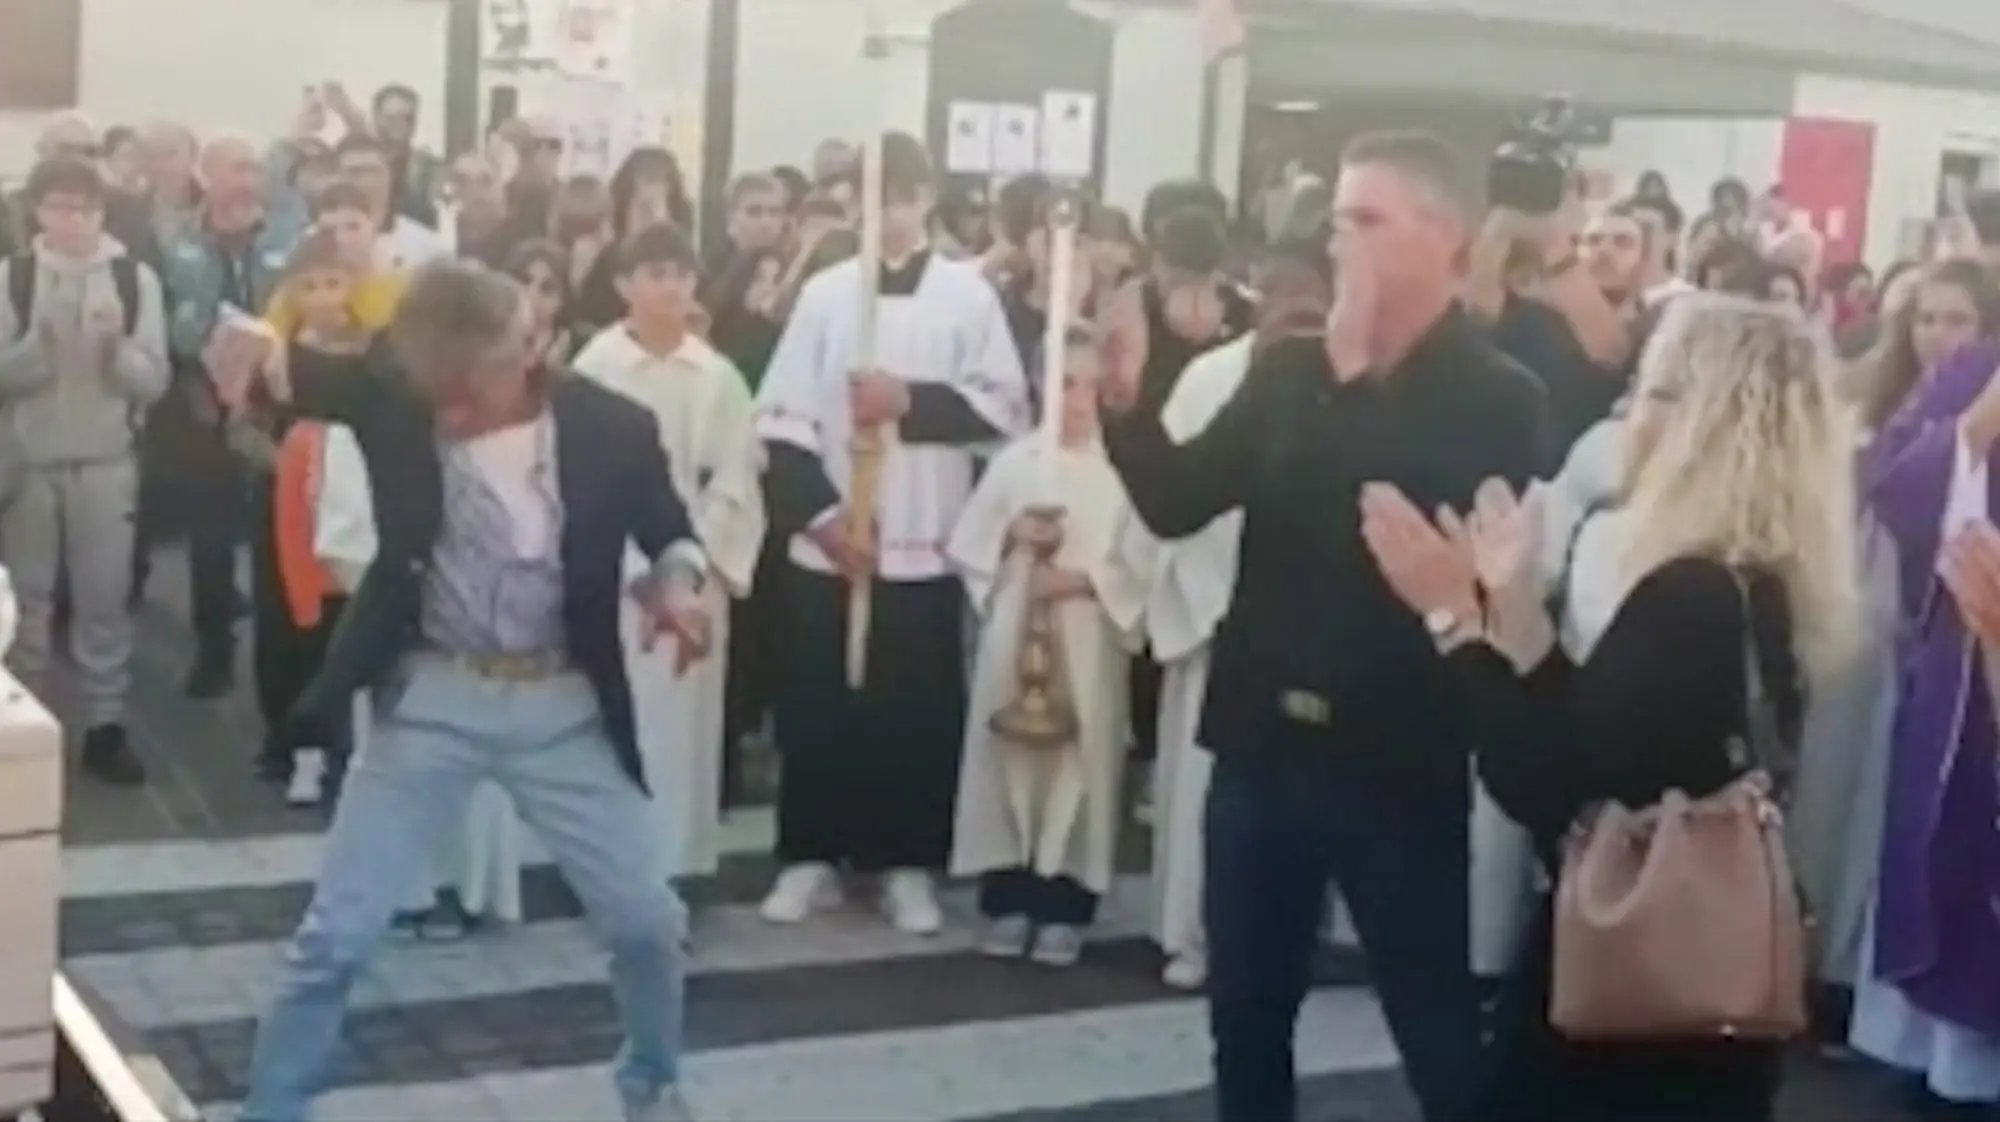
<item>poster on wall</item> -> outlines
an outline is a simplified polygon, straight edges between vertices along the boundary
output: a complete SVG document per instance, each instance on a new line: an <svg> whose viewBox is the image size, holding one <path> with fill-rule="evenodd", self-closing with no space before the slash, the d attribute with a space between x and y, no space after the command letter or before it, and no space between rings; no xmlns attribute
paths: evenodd
<svg viewBox="0 0 2000 1122"><path fill-rule="evenodd" d="M484 67L498 74L515 75L551 72L615 83L631 83L636 68L637 0L482 0L482 40L485 52Z"/></svg>
<svg viewBox="0 0 2000 1122"><path fill-rule="evenodd" d="M1791 118L1784 125L1778 177L1787 203L1824 237L1823 264L1862 260L1865 249L1873 167L1874 126L1867 122L1818 118Z"/></svg>
<svg viewBox="0 0 2000 1122"><path fill-rule="evenodd" d="M1097 97L1092 93L1070 90L1052 90L1044 93L1040 116L1040 171L1058 179L1087 179L1093 174L1096 150Z"/></svg>
<svg viewBox="0 0 2000 1122"><path fill-rule="evenodd" d="M993 135L997 106L985 102L955 101L948 108L948 140L945 155L945 168L948 173L984 175L993 172Z"/></svg>
<svg viewBox="0 0 2000 1122"><path fill-rule="evenodd" d="M625 85L632 83L636 58L634 0L568 0L562 5L555 56L556 70L569 77Z"/></svg>
<svg viewBox="0 0 2000 1122"><path fill-rule="evenodd" d="M552 76L534 81L522 92L525 113L558 126L564 143L560 174L608 177L634 148L667 144L673 128L667 106L620 85L576 78Z"/></svg>

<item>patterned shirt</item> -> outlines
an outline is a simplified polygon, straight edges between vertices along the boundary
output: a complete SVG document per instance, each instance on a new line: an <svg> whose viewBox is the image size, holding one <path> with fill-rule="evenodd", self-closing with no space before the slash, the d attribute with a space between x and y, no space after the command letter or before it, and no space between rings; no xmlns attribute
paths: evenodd
<svg viewBox="0 0 2000 1122"><path fill-rule="evenodd" d="M564 650L563 587L560 547L563 510L555 472L555 425L546 412L525 432L508 430L469 442L441 445L444 515L424 598L421 632L429 643L452 652L481 655L545 653ZM503 440L528 443L529 453L523 457L494 443Z"/></svg>

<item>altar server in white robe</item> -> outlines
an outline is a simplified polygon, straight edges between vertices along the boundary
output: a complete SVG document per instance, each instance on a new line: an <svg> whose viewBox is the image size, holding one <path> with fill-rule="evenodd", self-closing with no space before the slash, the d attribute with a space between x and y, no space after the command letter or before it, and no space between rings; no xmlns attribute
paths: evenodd
<svg viewBox="0 0 2000 1122"><path fill-rule="evenodd" d="M687 666L680 663L678 644L647 644L639 608L629 603L622 626L639 746L670 868L679 876L711 875L718 866L728 611L728 600L749 595L766 523L761 485L762 453L752 422L752 400L745 380L729 360L687 330L700 272L693 243L675 226L658 224L632 235L614 251L616 286L626 306L625 320L598 334L575 359L572 369L646 406L656 417L674 484L714 569L704 591L715 630L711 657ZM627 574L634 579L652 570L643 553L628 549Z"/></svg>
<svg viewBox="0 0 2000 1122"><path fill-rule="evenodd" d="M991 955L1031 957L1050 966L1072 965L1113 877L1129 714L1128 659L1137 648L1145 590L1143 574L1128 568L1116 545L1129 506L1121 483L1103 452L1097 428L1097 358L1093 335L1078 327L1069 338L1054 448L1042 431L1018 440L993 459L951 537L949 553L981 622L957 804L951 873L979 877L979 908L990 924L981 948ZM1053 604L1066 692L1078 717L1075 739L1061 744L1025 744L994 731L994 717L1016 699L1023 626L1033 601ZM1055 549L1049 566L1035 564L1037 548Z"/></svg>
<svg viewBox="0 0 2000 1122"><path fill-rule="evenodd" d="M762 906L770 922L797 923L840 897L840 873L879 876L883 909L896 928L929 934L942 927L932 879L948 860L966 711L963 591L945 558L946 541L974 485L974 450L1025 429L1028 405L1023 373L997 294L976 268L934 259L923 239L934 192L929 158L914 138L890 133L881 143L880 170L880 273L866 277L860 259L831 266L803 285L758 394L757 432L766 444L771 531L787 540L774 731L782 765L777 847L784 870ZM853 487L855 434L868 429L888 434L872 508L877 532L869 541L849 538L850 505L871 506ZM854 582L867 589L869 606L859 688L848 680L849 590ZM861 316L873 305L873 329L863 334Z"/></svg>
<svg viewBox="0 0 2000 1122"><path fill-rule="evenodd" d="M1154 936L1168 958L1163 979L1176 988L1198 989L1206 982L1207 970L1203 919L1203 821L1212 757L1199 743L1198 729L1209 669L1209 643L1229 607L1236 581L1242 514L1232 510L1192 537L1160 543L1134 521L1119 543L1130 564L1146 566L1149 573L1145 623L1151 648L1164 667L1159 720L1160 757L1155 766L1153 870ZM1325 243L1317 239L1287 240L1273 245L1258 265L1258 321L1254 332L1196 357L1185 369L1162 409L1162 426L1177 443L1194 438L1236 393L1258 348L1275 337L1320 328L1331 297Z"/></svg>
<svg viewBox="0 0 2000 1122"><path fill-rule="evenodd" d="M1236 579L1242 514L1231 510L1191 537L1158 543L1135 518L1121 536L1121 549L1134 565L1151 563L1145 621L1150 645L1164 670L1160 699L1159 756L1154 769L1153 864L1154 937L1167 957L1164 980L1177 988L1199 989L1207 974L1202 909L1203 873L1203 818L1212 759L1197 737L1209 666L1209 644L1229 605ZM1190 362L1162 411L1162 422L1171 438L1182 443L1196 435L1234 394L1248 368L1256 339L1247 335Z"/></svg>

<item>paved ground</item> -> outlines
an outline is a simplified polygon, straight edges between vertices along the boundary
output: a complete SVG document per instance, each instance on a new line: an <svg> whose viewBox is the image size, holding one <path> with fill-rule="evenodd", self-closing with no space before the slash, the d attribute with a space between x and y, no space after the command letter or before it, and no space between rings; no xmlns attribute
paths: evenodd
<svg viewBox="0 0 2000 1122"><path fill-rule="evenodd" d="M768 879L769 813L755 810L731 818L724 871L689 888L697 907L695 972L690 988L688 1085L704 1119L1065 1119L1130 1122L1207 1118L1207 1043L1201 1005L1158 984L1156 955L1141 937L1147 892L1143 876L1123 877L1084 963L1066 973L982 959L971 952L964 892L951 899L957 921L947 935L929 940L900 937L859 908L797 930L757 922L753 901ZM195 1103L219 1117L239 1095L254 1018L266 1001L285 937L303 907L318 847L316 816L287 810L249 775L259 724L246 698L200 706L178 692L190 642L176 606L183 582L178 565L163 559L143 629L133 732L158 781L144 792L112 792L79 780L70 789L62 936L67 968L131 1028ZM525 924L455 944L393 943L356 992L343 1061L321 1113L327 1119L550 1120L616 1117L604 1070L616 1044L615 1018L573 897L530 845ZM1300 1022L1306 1117L1324 1122L1392 1122L1413 1117L1379 1013L1353 957L1335 953ZM1789 1089L1785 1117L1793 1122L1876 1121L1895 1116L1862 1075L1802 1063Z"/></svg>

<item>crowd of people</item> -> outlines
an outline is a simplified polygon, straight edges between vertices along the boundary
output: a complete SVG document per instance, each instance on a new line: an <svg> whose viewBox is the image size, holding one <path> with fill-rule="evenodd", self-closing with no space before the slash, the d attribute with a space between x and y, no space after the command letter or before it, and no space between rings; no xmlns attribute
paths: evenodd
<svg viewBox="0 0 2000 1122"><path fill-rule="evenodd" d="M1195 180L1156 187L1137 220L1036 175L941 201L929 155L909 136L821 144L807 166L739 174L711 245L672 154L640 147L608 178L563 175L560 132L525 120L446 162L416 146L417 97L389 86L364 109L328 83L276 143L52 117L11 215L0 306L0 552L22 605L14 669L40 690L59 644L76 666L82 768L111 785L147 781L123 728L135 615L154 543L186 534L197 653L186 688L203 699L231 691L246 608L266 736L254 764L291 802L332 808L323 869L253 1050L244 1119L299 1120L331 1064L348 990L389 930L442 939L519 917L518 830L542 837L604 942L628 1043L613 1072L632 1117L698 1117L678 1087L687 923L674 881L716 869L720 817L741 798L743 746L768 736L778 754L777 876L761 913L789 925L863 892L906 934L940 931L939 878L974 877L985 953L1074 965L1112 878L1131 789L1150 787L1155 926L1169 984L1208 992L1220 1118L1263 1122L1295 1115L1292 1035L1336 889L1427 1119L1769 1120L1791 1034L1784 954L1759 967L1780 1011L1767 1022L1631 1014L1611 1032L1580 978L1591 833L1626 828L1664 854L1669 827L1783 806L1817 987L1811 1031L1910 1074L1928 1096L1975 1109L2000 1101L2000 970L1993 957L1995 722L1988 651L2000 638L2000 543L1987 465L2000 432L1999 196L1968 198L1928 260L1884 271L1838 262L1781 198L1725 181L1691 222L1657 174L1602 208L1571 188L1547 211L1488 206L1480 178L1442 141L1393 131L1353 139L1333 183L1302 178L1246 254L1218 191ZM1717 915L1771 911L1775 881L1693 866L1717 886L1694 908L1653 903L1677 937L1647 943L1666 958L1745 949Z"/></svg>

